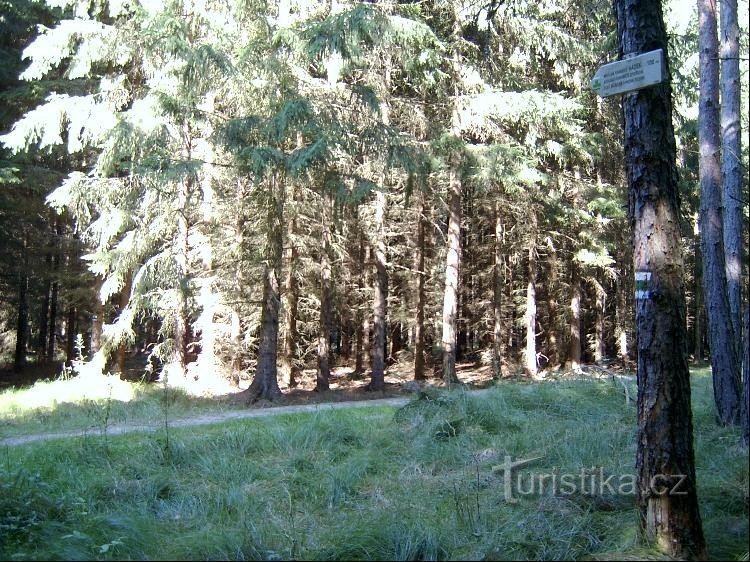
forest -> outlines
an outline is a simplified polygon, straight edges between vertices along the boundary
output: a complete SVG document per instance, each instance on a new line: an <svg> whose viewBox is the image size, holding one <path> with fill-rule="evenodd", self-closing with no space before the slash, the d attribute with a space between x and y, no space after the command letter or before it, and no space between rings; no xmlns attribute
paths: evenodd
<svg viewBox="0 0 750 562"><path fill-rule="evenodd" d="M348 387L360 398L381 398L417 390L417 403L445 401L452 416L470 420L469 406L430 394L476 386L510 388L569 380L608 380L637 407L637 416L622 418L640 437L631 439L641 482L662 473L688 475L691 500L659 509L641 490L638 497L645 528L673 543L662 550L679 559L706 557L695 492L691 383L710 396L695 415L731 441L740 461L747 462L748 374L748 1L544 0L0 0L0 390L16 391L38 380L64 379L84 387L102 375L183 394L185 408L199 408L206 396L231 395L241 409L293 403L302 388L313 402L336 400L334 393ZM596 94L590 81L599 68L625 55L662 48L665 78L658 86L606 97ZM434 559L460 555L421 536L421 551L338 551L335 556ZM49 552L54 557L116 556L120 543L101 540L93 551ZM271 549L202 552L196 556L266 559ZM499 551L494 557L576 556L580 551ZM329 550L298 550L297 540L281 557L334 556ZM667 263L648 263L651 285L642 285L646 245ZM480 515L478 494L475 512L456 508L475 534ZM665 409L662 418L650 417L651 399ZM744 482L744 529L739 536L747 539L747 486ZM119 551L124 557L153 557L153 552ZM455 426L430 430L456 438ZM575 390L576 401L598 400ZM490 550L459 554L493 557ZM108 427L112 397L105 399Z"/></svg>

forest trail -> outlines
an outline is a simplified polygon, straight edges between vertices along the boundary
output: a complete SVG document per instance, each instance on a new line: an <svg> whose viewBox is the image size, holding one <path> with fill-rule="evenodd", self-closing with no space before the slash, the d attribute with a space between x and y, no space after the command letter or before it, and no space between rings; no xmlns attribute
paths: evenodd
<svg viewBox="0 0 750 562"><path fill-rule="evenodd" d="M412 397L396 397L390 398L293 405L250 409L237 411L231 411L170 420L169 426L175 428L203 426L219 423L231 420L299 413L322 412L345 408L354 408L388 406L403 406L413 399ZM104 435L102 428L92 428L87 430L79 430L75 431L42 433L0 439L0 447L13 446L64 438ZM116 424L107 428L106 435L112 436L138 432L153 432L165 427L162 420L154 420L154 423L146 425Z"/></svg>

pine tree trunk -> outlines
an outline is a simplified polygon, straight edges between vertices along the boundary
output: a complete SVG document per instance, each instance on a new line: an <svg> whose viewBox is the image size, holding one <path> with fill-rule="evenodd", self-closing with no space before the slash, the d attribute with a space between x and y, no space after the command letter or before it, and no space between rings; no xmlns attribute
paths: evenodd
<svg viewBox="0 0 750 562"><path fill-rule="evenodd" d="M352 377L357 378L363 374L365 351L368 347L365 339L366 335L365 332L369 330L369 315L363 309L361 302L362 295L365 293L366 283L365 279L367 269L370 265L366 263L366 257L367 253L365 248L366 244L363 233L358 222L356 227L357 235L357 265L356 269L358 296L356 301L355 324L355 365Z"/></svg>
<svg viewBox="0 0 750 562"><path fill-rule="evenodd" d="M16 335L16 342L14 358L14 371L18 373L22 372L25 368L26 364L26 357L29 329L29 324L28 320L29 312L28 301L29 275L29 260L27 244L27 236L24 231L22 246L22 266L18 276L18 297L17 312Z"/></svg>
<svg viewBox="0 0 750 562"><path fill-rule="evenodd" d="M595 336L594 347L594 360L596 364L601 364L605 357L605 319L606 293L601 285L595 280L596 302Z"/></svg>
<svg viewBox="0 0 750 562"><path fill-rule="evenodd" d="M387 328L386 324L388 289L387 258L386 254L385 223L387 210L386 181L387 168L384 161L380 181L380 185L375 197L375 218L373 247L374 251L376 276L374 289L373 314L374 331L373 335L371 380L367 388L371 390L384 390L385 358ZM386 126L390 126L390 106L392 62L390 56L386 54L383 66L384 74L382 99L380 108L382 123Z"/></svg>
<svg viewBox="0 0 750 562"><path fill-rule="evenodd" d="M700 220L703 260L703 274L704 292L707 308L708 330L715 400L720 424L739 424L740 406L740 364L736 339L727 290L724 248L721 186L719 111L719 84L718 43L715 0L699 0L700 86L699 101L699 169L701 193Z"/></svg>
<svg viewBox="0 0 750 562"><path fill-rule="evenodd" d="M102 342L104 308L101 299L100 294L103 283L103 277L96 276L94 284L94 292L93 313L91 319L91 335L90 348L89 352L91 357L101 349Z"/></svg>
<svg viewBox="0 0 750 562"><path fill-rule="evenodd" d="M175 255L176 272L178 284L176 288L177 302L174 311L174 348L171 361L171 374L175 374L180 380L186 380L187 374L186 368L187 362L188 328L189 323L187 295L188 271L188 245L189 227L186 214L188 197L191 187L192 178L179 183L177 198L178 198L177 229Z"/></svg>
<svg viewBox="0 0 750 562"><path fill-rule="evenodd" d="M424 196L420 193L417 211L417 232L415 264L417 286L416 291L416 314L414 330L414 380L425 380L424 365L425 346L424 329L425 289L425 238L426 222L424 216L425 211Z"/></svg>
<svg viewBox="0 0 750 562"><path fill-rule="evenodd" d="M442 323L443 379L447 385L459 382L456 373L457 320L458 304L458 292L460 257L461 185L457 163L451 162L449 174L447 247Z"/></svg>
<svg viewBox="0 0 750 562"><path fill-rule="evenodd" d="M236 309L232 309L231 313L230 336L230 341L232 345L232 350L230 370L230 384L235 387L239 387L240 379L240 374L242 370L241 347L241 325L240 316Z"/></svg>
<svg viewBox="0 0 750 562"><path fill-rule="evenodd" d="M503 252L504 230L500 205L500 201L497 201L494 209L495 218L494 245L493 284L493 330L492 365L493 379L500 379L503 374L503 321L502 312L503 290L502 278L503 272Z"/></svg>
<svg viewBox="0 0 750 562"><path fill-rule="evenodd" d="M132 273L128 272L125 278L124 285L120 293L120 307L119 312L121 315L128 305L130 299L132 287ZM116 354L116 371L121 374L124 374L126 370L126 365L127 351L128 347L126 343L121 343L118 347Z"/></svg>
<svg viewBox="0 0 750 562"><path fill-rule="evenodd" d="M47 340L47 347L45 355L46 362L52 362L55 356L56 338L56 331L59 284L58 277L60 255L52 255L52 278L50 296L48 333Z"/></svg>
<svg viewBox="0 0 750 562"><path fill-rule="evenodd" d="M638 477L638 502L645 535L671 556L680 559L701 559L705 557L705 545L697 500L693 439L690 378L687 361L683 272L679 223L680 219L670 81L667 75L665 82L623 97L625 132L625 160L629 189L629 210L633 233L634 267L639 283L636 304L636 319L638 403L637 471ZM660 3L643 0L616 0L620 55L645 52L651 49L662 48L665 56L664 73L669 74L667 40ZM660 493L666 486L668 490L679 483L682 494Z"/></svg>
<svg viewBox="0 0 750 562"><path fill-rule="evenodd" d="M372 252L370 244L365 242L363 268L363 280L364 294L369 294L372 287L371 272ZM371 355L371 316L370 311L366 307L363 311L362 336L362 346L363 354L367 354Z"/></svg>
<svg viewBox="0 0 750 562"><path fill-rule="evenodd" d="M318 333L317 356L318 366L315 391L324 391L329 389L330 365L330 359L331 355L330 344L332 317L332 259L331 255L332 249L331 231L333 227L333 219L331 211L333 201L330 194L326 193L323 198L323 210L322 214L323 232L323 246L321 255L320 300L319 333Z"/></svg>
<svg viewBox="0 0 750 562"><path fill-rule="evenodd" d="M536 291L537 265L536 252L536 235L532 234L532 241L529 245L528 252L528 263L527 280L526 301L525 322L526 340L524 369L527 376L536 377L537 373L536 332L536 320L537 314Z"/></svg>
<svg viewBox="0 0 750 562"><path fill-rule="evenodd" d="M280 304L280 280L283 256L283 207L284 201L283 184L273 174L269 179L268 192L265 203L266 225L266 238L263 298L261 317L261 332L255 376L250 386L243 394L250 400L264 399L273 400L281 396L277 375L277 356Z"/></svg>
<svg viewBox="0 0 750 562"><path fill-rule="evenodd" d="M72 364L72 361L76 359L76 352L75 348L76 338L76 307L69 303L66 314L66 362L68 365Z"/></svg>
<svg viewBox="0 0 750 562"><path fill-rule="evenodd" d="M371 379L367 389L374 390L384 390L386 331L386 322L388 283L386 264L385 219L387 201L385 192L380 190L376 193L374 254L376 272L374 285L373 316L372 364Z"/></svg>
<svg viewBox="0 0 750 562"><path fill-rule="evenodd" d="M694 240L694 258L695 262L694 271L695 316L694 321L694 361L701 363L704 358L704 343L703 322L705 311L704 312L702 278L702 258L700 246L700 237L697 233Z"/></svg>
<svg viewBox="0 0 750 562"><path fill-rule="evenodd" d="M297 331L298 303L299 296L297 279L298 255L296 244L296 217L290 217L288 225L287 247L286 254L287 270L285 282L284 303L284 335L281 359L281 374L288 382L290 389L297 386L298 367L296 363L298 335ZM293 187L292 200L297 199Z"/></svg>
<svg viewBox="0 0 750 562"><path fill-rule="evenodd" d="M548 276L545 280L545 284L547 288L547 316L545 354L547 357L547 364L550 366L559 366L560 362L560 341L561 341L558 318L559 318L558 288L559 284L559 260L557 251L552 240L548 241L548 256L547 260L548 270Z"/></svg>
<svg viewBox="0 0 750 562"><path fill-rule="evenodd" d="M731 319L734 330L738 361L741 355L740 348L742 341L742 277L743 265L742 214L743 203L741 159L742 150L741 141L741 101L739 31L737 9L737 0L720 0L720 19L721 97L722 165L723 189L722 194L723 216L723 233L727 286Z"/></svg>
<svg viewBox="0 0 750 562"><path fill-rule="evenodd" d="M580 368L581 360L581 352L582 348L581 343L581 289L579 273L579 267L575 261L571 261L570 270L571 280L570 278L571 296L569 330L569 348L568 352L567 369L576 370Z"/></svg>
<svg viewBox="0 0 750 562"><path fill-rule="evenodd" d="M50 301L51 281L48 274L51 272L52 256L48 253L45 257L46 278L44 284L44 291L40 308L39 323L38 347L39 351L39 358L41 362L44 362L46 355L47 344Z"/></svg>

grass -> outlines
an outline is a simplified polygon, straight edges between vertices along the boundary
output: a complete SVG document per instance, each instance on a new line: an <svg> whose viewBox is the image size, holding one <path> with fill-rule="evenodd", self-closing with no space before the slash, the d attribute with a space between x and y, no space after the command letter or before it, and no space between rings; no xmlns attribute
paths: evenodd
<svg viewBox="0 0 750 562"><path fill-rule="evenodd" d="M171 418L179 418L241 407L214 399L189 396L182 389L171 388L165 393L163 386L156 384L123 381L114 375L93 377L83 383L77 379L64 379L40 381L31 386L18 389L13 388L0 391L0 438L50 432L97 430L103 432L109 426L116 424L143 424L163 419L166 411Z"/></svg>
<svg viewBox="0 0 750 562"><path fill-rule="evenodd" d="M451 559L572 559L658 556L637 542L634 496L544 492L526 496L514 493L515 503L506 502L503 473L496 469L508 454L514 459L543 458L516 471L526 481L541 473L632 474L635 455L635 405L625 403L622 384L606 381L571 381L540 384L503 384L479 397L458 391L426 395L402 408L367 408L239 420L201 428L170 429L168 442L163 432L102 438L95 435L6 448L0 452L0 559L345 559L426 560ZM746 559L748 538L748 450L738 447L738 431L714 426L709 376L700 372L694 376L697 465L701 510L711 558Z"/></svg>

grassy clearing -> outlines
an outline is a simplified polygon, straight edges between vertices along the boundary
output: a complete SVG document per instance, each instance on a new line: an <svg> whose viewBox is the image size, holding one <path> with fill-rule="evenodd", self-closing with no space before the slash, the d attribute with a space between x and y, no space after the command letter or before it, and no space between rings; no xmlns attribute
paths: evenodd
<svg viewBox="0 0 750 562"><path fill-rule="evenodd" d="M526 487L534 475L550 473L630 475L634 467L635 405L626 405L621 384L612 382L570 381L535 385L505 384L479 398L460 392L434 394L400 408L368 408L235 421L215 426L105 439L93 436L15 447L0 452L0 559L96 558L101 559L374 559L397 560L440 559L580 559L590 557L654 555L637 544L634 497L586 492L515 494L516 503L505 501L503 473L493 470L508 454L515 460L542 456L538 462L517 470ZM748 537L748 452L737 447L738 432L714 427L709 378L700 373L695 379L699 492L710 557L732 559L746 557Z"/></svg>
<svg viewBox="0 0 750 562"><path fill-rule="evenodd" d="M0 390L0 438L40 433L76 430L105 432L108 426L116 424L141 424L163 419L167 415L172 419L242 407L214 399L189 396L183 390L174 388L165 389L163 385L124 381L114 375L91 377L85 380L76 379L41 381L25 388Z"/></svg>

